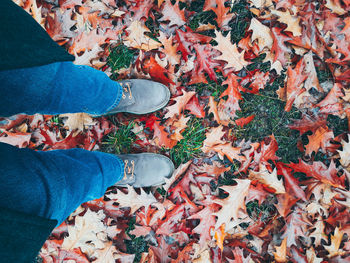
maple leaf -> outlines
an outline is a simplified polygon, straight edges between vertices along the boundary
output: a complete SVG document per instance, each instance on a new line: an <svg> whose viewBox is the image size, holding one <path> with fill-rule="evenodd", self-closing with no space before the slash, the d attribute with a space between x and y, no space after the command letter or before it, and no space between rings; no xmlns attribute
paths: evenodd
<svg viewBox="0 0 350 263"><path fill-rule="evenodd" d="M340 152L338 149L338 152L340 156L340 162L342 166L347 167L350 165L350 154L349 156L350 148L350 136L348 133L348 142L345 142L343 139L341 142L342 146L342 150Z"/></svg>
<svg viewBox="0 0 350 263"><path fill-rule="evenodd" d="M314 240L316 246L320 246L321 245L321 241L323 240L327 242L328 241L328 237L324 232L324 230L325 226L323 221L318 219L314 225L311 229L315 228L313 232L308 236L311 237L315 238L315 242Z"/></svg>
<svg viewBox="0 0 350 263"><path fill-rule="evenodd" d="M340 3L339 0L326 0L326 2L325 7L329 8L334 13L339 14L337 15L342 15L346 13L346 12L347 11L342 8Z"/></svg>
<svg viewBox="0 0 350 263"><path fill-rule="evenodd" d="M230 194L229 196L223 199L214 199L214 203L221 205L221 209L213 215L217 216L217 221L215 225L215 229L217 229L223 224L225 224L225 231L227 231L227 225L232 219L235 221L239 219L238 215L239 209L245 209L245 199L248 194L250 184L250 180L236 179L237 185L233 186L225 186L219 187L223 190Z"/></svg>
<svg viewBox="0 0 350 263"><path fill-rule="evenodd" d="M170 21L169 26L170 27L176 25L177 27L181 27L182 25L186 24L186 20L184 12L184 10L180 10L179 5L179 0L177 0L175 4L173 5L172 5L170 0L165 0L165 4L163 6L162 11L163 17L160 18L159 21Z"/></svg>
<svg viewBox="0 0 350 263"><path fill-rule="evenodd" d="M255 117L255 114L252 115L247 117L243 117L236 120L235 121L236 125L242 128L246 125L250 123Z"/></svg>
<svg viewBox="0 0 350 263"><path fill-rule="evenodd" d="M304 201L306 201L306 196L304 190L299 186L299 182L298 181L291 173L291 169L287 167L285 167L285 165L281 163L277 163L278 174L282 174L284 178L286 189L287 187L288 191L293 193L295 197L302 199Z"/></svg>
<svg viewBox="0 0 350 263"><path fill-rule="evenodd" d="M223 129L223 126L220 125L220 126L213 128L205 134L206 138L203 143L202 151L205 153L207 153L211 150L214 145L220 144L224 144L226 142L220 139L225 135L225 132L221 129Z"/></svg>
<svg viewBox="0 0 350 263"><path fill-rule="evenodd" d="M291 209L299 199L295 197L293 191L287 188L287 193L277 195L277 198L278 202L275 206L279 213L282 217L285 217L290 213Z"/></svg>
<svg viewBox="0 0 350 263"><path fill-rule="evenodd" d="M173 39L174 39L171 35L168 39L165 33L161 32L160 31L158 39L162 44L163 46L162 51L166 56L167 62L168 60L170 64L180 64L181 55L177 53L178 48L179 44L173 44Z"/></svg>
<svg viewBox="0 0 350 263"><path fill-rule="evenodd" d="M263 185L264 184L256 183L255 183L256 185L251 184L249 190L248 195L246 201L248 203L253 200L258 200L259 205L266 199L269 194L270 193L266 191Z"/></svg>
<svg viewBox="0 0 350 263"><path fill-rule="evenodd" d="M232 119L236 117L236 111L240 110L239 100L243 99L239 91L240 90L242 89L241 85L237 83L238 78L233 74L230 74L226 81L222 83L223 85L228 84L228 88L220 95L220 98L227 96L227 100L221 99L218 106L218 115L219 123L223 124L223 125L227 126Z"/></svg>
<svg viewBox="0 0 350 263"><path fill-rule="evenodd" d="M216 38L215 36L214 40L218 43L218 45L213 47L215 49L221 52L221 56L215 58L218 60L222 60L228 63L226 65L224 68L233 68L234 71L239 71L244 67L250 64L250 63L245 60L244 57L244 52L239 52L235 43L234 46L230 41L231 37L229 33L225 38L222 33L218 31L215 31Z"/></svg>
<svg viewBox="0 0 350 263"><path fill-rule="evenodd" d="M340 103L339 98L342 98L344 95L340 84L339 83L335 83L331 90L323 100L316 105L321 108L320 111L322 113L337 115L341 116L342 114L342 106Z"/></svg>
<svg viewBox="0 0 350 263"><path fill-rule="evenodd" d="M136 4L129 7L129 12L133 12L132 20L138 21L142 20L144 21L148 19L148 17L153 17L153 15L151 11L153 7L153 1L151 0L146 0L142 1L137 1L135 2Z"/></svg>
<svg viewBox="0 0 350 263"><path fill-rule="evenodd" d="M208 114L213 113L214 119L217 123L221 124L222 123L219 117L217 106L217 103L215 101L213 96L210 96L209 99L208 107L209 106Z"/></svg>
<svg viewBox="0 0 350 263"><path fill-rule="evenodd" d="M242 88L243 91L251 93L256 94L258 93L260 89L264 89L267 82L269 78L269 73L267 72L265 73L257 69L252 72L254 74L249 74L245 77L242 80L240 84L242 86L246 85L249 83L250 83L249 88L251 89Z"/></svg>
<svg viewBox="0 0 350 263"><path fill-rule="evenodd" d="M211 80L217 81L216 72L215 74L214 68L218 67L219 63L214 60L215 52L214 54L213 49L211 45L209 44L204 45L194 44L193 47L196 51L195 70L193 70L192 75L203 74L201 73L206 72ZM206 78L203 75L204 79Z"/></svg>
<svg viewBox="0 0 350 263"><path fill-rule="evenodd" d="M179 141L183 139L183 137L181 134L187 126L187 122L189 121L190 117L187 117L187 118L183 115L182 114L180 118L175 120L172 124L173 127L175 127L174 133L170 136L172 140Z"/></svg>
<svg viewBox="0 0 350 263"><path fill-rule="evenodd" d="M151 205L156 203L158 202L155 198L151 193L147 194L144 190L140 189L140 194L136 194L138 193L134 190L134 188L128 185L127 188L128 188L128 192L127 194L123 193L120 189L116 194L113 193L106 195L109 198L118 202L121 207L130 207L131 211L132 214L142 207L145 207L146 212Z"/></svg>
<svg viewBox="0 0 350 263"><path fill-rule="evenodd" d="M174 104L165 108L169 111L165 114L164 118L171 118L176 115L180 115L180 114L185 108L187 104L190 100L196 93L197 92L191 91L187 92L186 90L182 90L183 94L175 98L173 98L171 99L175 101L175 104Z"/></svg>

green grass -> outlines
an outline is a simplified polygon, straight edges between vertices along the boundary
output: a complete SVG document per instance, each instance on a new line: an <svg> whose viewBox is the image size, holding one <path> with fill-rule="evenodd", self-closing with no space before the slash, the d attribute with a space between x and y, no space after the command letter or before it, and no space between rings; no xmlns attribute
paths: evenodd
<svg viewBox="0 0 350 263"><path fill-rule="evenodd" d="M268 196L264 202L259 206L259 204L257 200L251 201L246 204L247 213L253 220L257 220L261 219L263 221L269 220L272 216L272 215L276 213L276 209L274 205L274 197L272 196Z"/></svg>
<svg viewBox="0 0 350 263"><path fill-rule="evenodd" d="M130 240L124 240L124 241L126 245L126 249L128 254L135 254L134 262L139 262L141 259L141 254L148 251L148 242L146 241L144 236L136 237L136 236L128 233L136 228L134 226L136 221L135 217L132 217L128 223L128 228L126 229L126 233L130 238Z"/></svg>
<svg viewBox="0 0 350 263"><path fill-rule="evenodd" d="M236 14L236 17L229 22L231 23L227 24L231 27L230 33L231 31L231 41L234 43L238 43L244 36L245 35L248 24L248 23L252 17L252 15L250 11L249 10L249 5L246 0L241 0L234 4L231 10L232 12Z"/></svg>
<svg viewBox="0 0 350 263"><path fill-rule="evenodd" d="M219 99L219 98L221 94L227 87L222 85L222 81L220 77L218 77L218 81L217 83L214 81L210 80L207 84L203 83L199 83L191 85L191 89L194 89L199 96L214 96L215 99Z"/></svg>
<svg viewBox="0 0 350 263"><path fill-rule="evenodd" d="M128 68L131 64L134 58L136 51L134 51L121 43L112 49L107 61L108 66L110 67L112 72L111 79L115 80L118 76L118 71L123 68Z"/></svg>
<svg viewBox="0 0 350 263"><path fill-rule="evenodd" d="M173 161L177 166L188 161L189 160L200 156L201 152L202 154L201 148L205 139L205 132L206 128L203 127L200 119L193 118L188 121L188 126L182 134L184 138L175 145L170 151L170 156Z"/></svg>
<svg viewBox="0 0 350 263"><path fill-rule="evenodd" d="M108 134L103 142L102 141L103 149L106 152L117 154L124 154L129 153L133 144L136 139L136 135L132 132L132 130L134 126L134 122L129 122L128 126L122 123L118 124L118 129L113 133Z"/></svg>

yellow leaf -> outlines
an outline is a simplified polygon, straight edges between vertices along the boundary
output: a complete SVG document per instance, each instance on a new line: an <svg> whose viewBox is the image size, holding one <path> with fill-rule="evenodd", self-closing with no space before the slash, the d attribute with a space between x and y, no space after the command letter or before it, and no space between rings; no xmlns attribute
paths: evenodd
<svg viewBox="0 0 350 263"><path fill-rule="evenodd" d="M287 244L287 240L288 239L284 238L280 246L275 246L276 252L273 252L275 259L278 262L285 262L287 261L286 252Z"/></svg>

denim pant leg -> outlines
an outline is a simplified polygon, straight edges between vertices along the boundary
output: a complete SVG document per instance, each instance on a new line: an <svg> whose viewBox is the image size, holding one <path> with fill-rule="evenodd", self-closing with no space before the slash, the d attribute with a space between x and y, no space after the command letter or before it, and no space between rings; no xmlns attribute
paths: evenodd
<svg viewBox="0 0 350 263"><path fill-rule="evenodd" d="M93 199L100 198L108 187L120 180L123 167L122 161L114 155L100 152L91 152L81 149L57 150L45 152L28 149L19 149L13 146L2 143L0 143L0 173L1 177L0 196L0 206L43 217L57 220L59 225L82 203Z"/></svg>
<svg viewBox="0 0 350 263"><path fill-rule="evenodd" d="M122 95L122 88L117 82L110 80L108 76L104 73L88 66L79 66L75 65L71 62L59 62L37 67L12 70L0 71L0 117L9 116L21 113L25 113L29 115L37 113L55 115L53 114L84 112L95 115L100 115L107 112L118 104Z"/></svg>
<svg viewBox="0 0 350 263"><path fill-rule="evenodd" d="M60 150L46 152L23 149L0 143L0 176L1 180L0 193L0 206L56 220L60 223L83 202L101 197L106 189L121 179L124 167L122 161L114 155L100 152L90 152L82 149ZM34 114L35 113L50 114L84 112L97 115L105 113L119 103L122 93L120 85L110 79L102 72L86 66L77 66L70 62L61 62L38 67L5 71L0 71L0 116L8 116L20 113Z"/></svg>

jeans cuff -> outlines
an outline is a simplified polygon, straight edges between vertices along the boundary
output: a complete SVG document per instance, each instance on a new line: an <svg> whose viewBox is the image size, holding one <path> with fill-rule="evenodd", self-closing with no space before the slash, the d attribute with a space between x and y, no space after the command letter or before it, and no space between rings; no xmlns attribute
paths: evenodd
<svg viewBox="0 0 350 263"><path fill-rule="evenodd" d="M117 97L113 104L108 108L107 108L106 112L103 113L105 113L109 112L111 110L116 107L119 103L122 97L123 91L123 90L120 84L116 81L115 82L115 83L117 87L118 92Z"/></svg>
<svg viewBox="0 0 350 263"><path fill-rule="evenodd" d="M114 155L114 156L119 164L121 168L121 172L120 177L115 183L120 182L118 181L122 180L124 169L125 164L124 163L118 156Z"/></svg>

